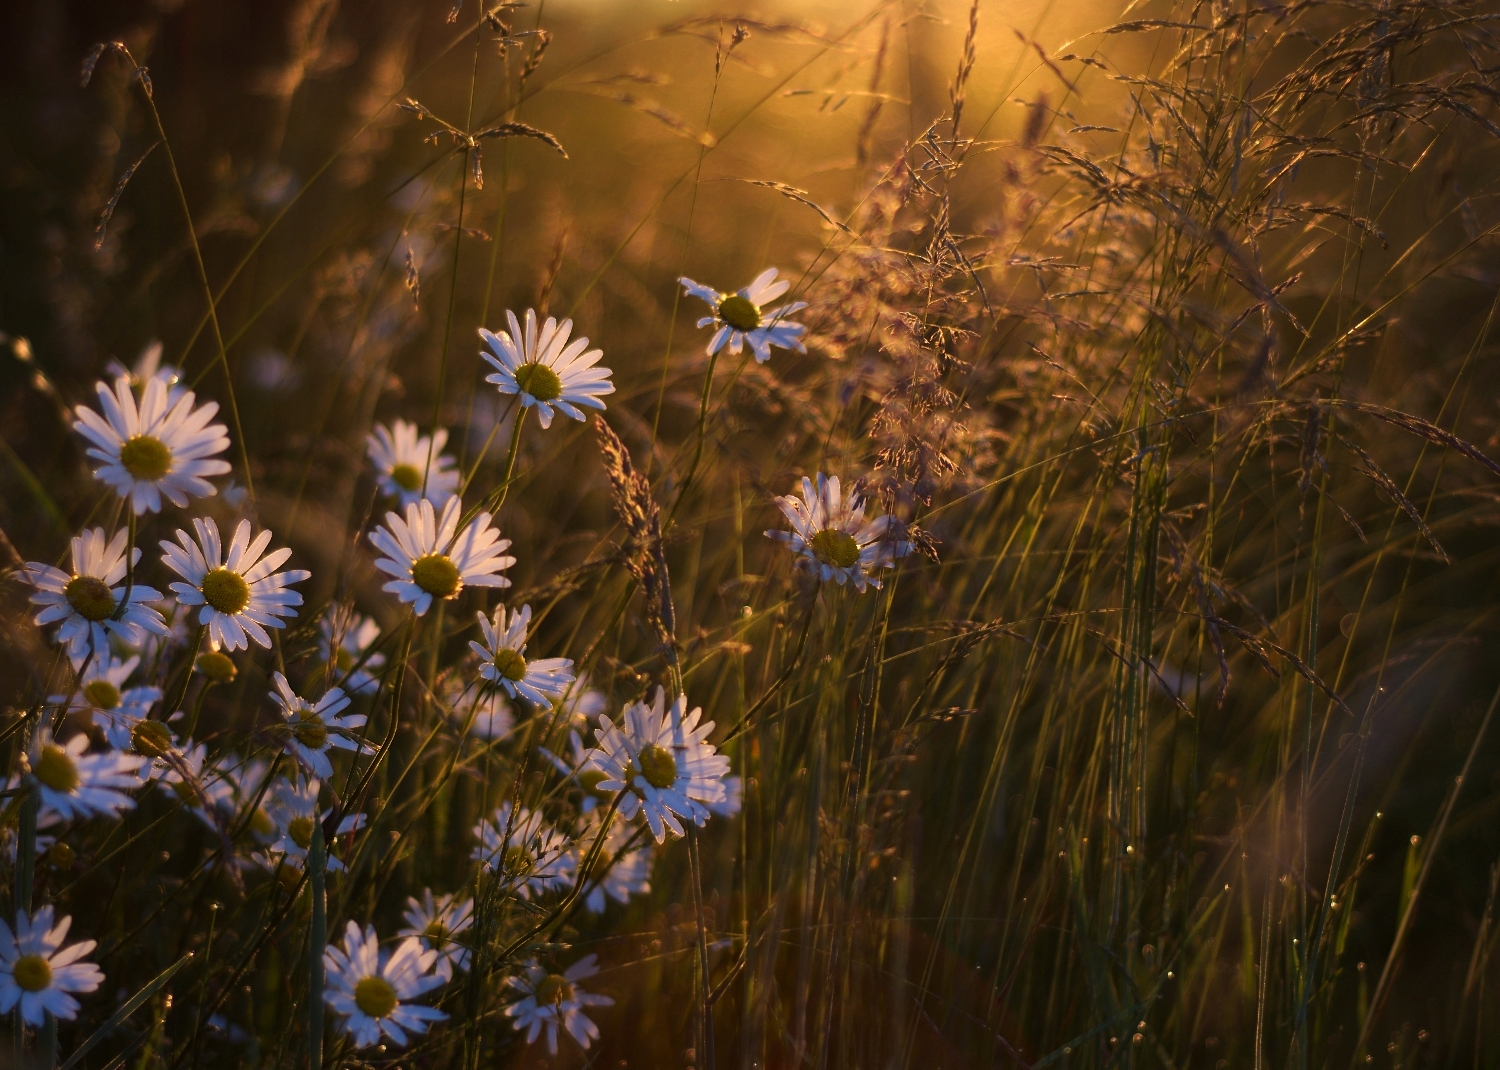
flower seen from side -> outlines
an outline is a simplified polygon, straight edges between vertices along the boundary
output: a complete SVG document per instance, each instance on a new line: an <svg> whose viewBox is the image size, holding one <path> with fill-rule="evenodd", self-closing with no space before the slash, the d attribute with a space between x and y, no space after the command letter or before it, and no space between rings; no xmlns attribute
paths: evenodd
<svg viewBox="0 0 1500 1070"><path fill-rule="evenodd" d="M703 826L710 814L709 805L725 802L727 794L723 780L729 771L729 760L705 741L715 726L713 721L701 722L701 709L695 707L688 713L686 696L681 694L670 707L666 706L664 689L658 687L653 703L636 702L625 706L622 726L616 726L602 714L595 734L598 744L588 755L589 763L605 775L596 787L601 791L625 792L618 812L628 820L642 812L658 844L664 841L667 832L680 836L685 833L679 817Z"/></svg>
<svg viewBox="0 0 1500 1070"><path fill-rule="evenodd" d="M550 427L554 409L578 421L586 419L582 408L605 409L601 396L614 392L610 369L597 366L602 350L588 350L588 338L581 337L569 342L573 324L571 320L557 321L551 316L538 328L536 313L528 308L523 326L514 313L507 311L509 329L495 333L482 328L479 333L489 349L480 354L497 371L485 378L504 395L518 395L523 408L534 408L543 430Z"/></svg>
<svg viewBox="0 0 1500 1070"><path fill-rule="evenodd" d="M308 579L312 573L298 569L275 571L292 555L289 547L266 553L272 533L265 529L251 541L251 522L242 519L236 528L226 556L223 550L219 529L213 518L194 518L194 536L178 528L176 544L162 540L163 562L184 580L169 585L181 605L198 608L197 623L206 626L211 648L246 649L250 640L267 649L272 644L266 628L283 628L304 598L286 585Z"/></svg>
<svg viewBox="0 0 1500 1070"><path fill-rule="evenodd" d="M458 731L472 738L488 741L499 740L509 735L515 729L515 720L512 708L503 690L470 678L473 674L468 671L461 670L450 672L441 678L436 689L441 708Z"/></svg>
<svg viewBox="0 0 1500 1070"><path fill-rule="evenodd" d="M362 714L342 714L350 705L350 698L340 688L331 688L315 703L296 694L283 674L276 671L273 675L275 690L269 693L286 720L285 748L309 777L328 778L333 774L329 753L331 749L357 751L370 749L353 732L367 723L367 717Z"/></svg>
<svg viewBox="0 0 1500 1070"><path fill-rule="evenodd" d="M599 714L605 712L608 706L608 699L602 691L589 687L589 675L585 672L578 675L561 699L561 711L566 722L575 727L584 728L595 720Z"/></svg>
<svg viewBox="0 0 1500 1070"><path fill-rule="evenodd" d="M368 538L383 555L375 563L377 568L394 578L382 587L404 603L411 603L417 615L425 615L434 600L455 599L465 586L508 587L512 581L499 574L516 562L503 552L512 544L490 525L491 514L482 512L459 532L461 501L455 496L445 504L440 515L426 499L406 507L405 518L388 511L385 526L376 529Z"/></svg>
<svg viewBox="0 0 1500 1070"><path fill-rule="evenodd" d="M706 350L712 356L727 344L731 353L738 355L747 342L758 362L763 363L770 359L772 346L806 352L802 339L806 329L802 324L790 322L786 318L807 307L805 302L792 302L770 310L764 307L786 293L790 286L789 281L777 279L778 269L768 267L747 286L731 294L724 294L685 277L678 279L686 293L705 301L713 308L713 314L699 319L698 328L713 326L717 328Z"/></svg>
<svg viewBox="0 0 1500 1070"><path fill-rule="evenodd" d="M507 980L507 984L520 994L520 998L505 1008L505 1015L514 1018L517 1031L525 1030L528 1045L534 1042L545 1029L548 1052L557 1055L559 1030L565 1030L582 1048L587 1049L600 1034L597 1025L583 1013L585 1007L613 1005L612 997L585 992L579 982L598 973L597 957L590 953L559 974L550 972L535 960L529 961L521 973Z"/></svg>
<svg viewBox="0 0 1500 1070"><path fill-rule="evenodd" d="M95 992L105 977L95 964L83 960L95 947L95 941L87 940L63 946L72 921L68 915L56 920L51 904L40 907L33 914L17 911L14 930L0 918L0 1013L8 1013L18 1006L23 1020L31 1026L42 1027L47 1013L60 1020L74 1020L81 1006L73 995Z"/></svg>
<svg viewBox="0 0 1500 1070"><path fill-rule="evenodd" d="M597 880L591 878L584 892L584 904L589 913L600 914L605 910L608 898L625 905L632 896L649 893L652 847L638 836L640 825L613 819L606 833L601 855L594 871L603 873ZM596 807L588 813L581 824L578 846L580 852L589 852L598 834L599 822L608 811Z"/></svg>
<svg viewBox="0 0 1500 1070"><path fill-rule="evenodd" d="M361 927L352 919L347 925L341 947L331 945L325 950L324 961L327 979L324 997L326 1003L343 1017L342 1028L360 1049L378 1044L382 1034L399 1047L408 1044L408 1034L424 1034L432 1022L444 1020L448 1016L440 1010L412 1002L446 981L432 972L438 953L424 948L417 938L408 937L393 949L381 950L374 926Z"/></svg>
<svg viewBox="0 0 1500 1070"><path fill-rule="evenodd" d="M767 531L765 535L788 545L802 565L810 570L821 580L854 585L861 593L871 586L878 588L882 585L871 573L891 566L896 559L911 553L911 543L892 538L893 517L883 516L868 520L864 518L865 501L857 492L843 497L839 478L817 474L816 483L806 477L802 479L802 499L790 494L775 500L791 526L791 531Z"/></svg>
<svg viewBox="0 0 1500 1070"><path fill-rule="evenodd" d="M433 970L446 981L451 979L456 971L467 971L471 952L457 938L473 925L473 899L458 900L453 894L435 897L430 889L425 889L421 900L409 896L403 916L407 926L397 932L399 936L419 938L424 949L436 952L437 958Z"/></svg>
<svg viewBox="0 0 1500 1070"><path fill-rule="evenodd" d="M138 405L129 377L121 376L110 386L103 382L95 384L102 412L80 405L75 407L76 429L89 443L86 454L100 464L93 474L127 500L136 514L160 511L163 497L181 509L194 497L206 497L217 493L206 477L228 473L230 464L213 458L230 445L224 425L210 422L218 410L217 403L209 402L195 409L193 392L187 390L173 397L164 378L154 375L146 383Z"/></svg>
<svg viewBox="0 0 1500 1070"><path fill-rule="evenodd" d="M379 673L386 663L386 656L379 652L366 652L380 635L380 626L373 618L356 613L351 606L337 604L329 607L320 621L319 658L324 665L333 665L334 680L346 693L367 694L375 692L379 686Z"/></svg>
<svg viewBox="0 0 1500 1070"><path fill-rule="evenodd" d="M471 641L470 648L480 659L479 672L482 678L503 689L511 698L522 698L536 706L550 706L552 701L561 698L573 682L572 660L564 658L527 659L524 654L531 617L531 607L526 605L508 615L504 605L495 607L493 618L478 613L478 620L484 639L483 643Z"/></svg>
<svg viewBox="0 0 1500 1070"><path fill-rule="evenodd" d="M137 771L147 761L144 757L111 749L98 754L86 754L90 739L83 733L76 734L65 743L58 743L47 728L42 728L37 733L28 754L31 772L42 808L65 820L83 819L97 816L112 817L135 807L135 800L126 793L139 785Z"/></svg>
<svg viewBox="0 0 1500 1070"><path fill-rule="evenodd" d="M376 423L373 433L367 437L367 455L375 468L377 484L382 494L399 500L400 507L404 508L426 497L440 507L457 491L460 479L453 456L442 453L448 438L447 429L437 428L431 436L421 435L415 424L397 418L390 428Z"/></svg>
<svg viewBox="0 0 1500 1070"><path fill-rule="evenodd" d="M159 378L166 384L168 391L168 404L173 406L187 389L179 384L182 378L181 370L175 366L162 364L163 345L159 340L153 340L142 349L133 365L128 368L117 360L111 360L106 366L106 374L115 379L122 377L128 378L133 389L138 393L143 393L150 380Z"/></svg>
<svg viewBox="0 0 1500 1070"><path fill-rule="evenodd" d="M507 801L487 820L481 821L474 831L479 841L470 856L494 871L522 898L527 900L570 884L576 867L570 842L547 823L541 815L522 807L516 808L513 819L511 804Z"/></svg>
<svg viewBox="0 0 1500 1070"><path fill-rule="evenodd" d="M103 657L108 651L108 637L111 633L132 646L141 642L145 631L162 637L168 633L162 614L148 603L162 598L155 589L136 582L124 584L128 570L125 551L128 533L124 528L107 540L103 527L85 530L71 540L71 569L67 572L42 562L27 562L22 576L34 589L29 601L42 608L34 620L39 627L60 622L56 639L67 647L69 657L78 662L92 654ZM141 552L137 547L131 554L131 564L139 560Z"/></svg>

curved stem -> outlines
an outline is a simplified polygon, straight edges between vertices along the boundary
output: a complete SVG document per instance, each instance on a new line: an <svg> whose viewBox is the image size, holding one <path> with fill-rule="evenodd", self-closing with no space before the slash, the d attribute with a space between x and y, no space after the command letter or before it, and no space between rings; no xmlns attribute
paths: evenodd
<svg viewBox="0 0 1500 1070"><path fill-rule="evenodd" d="M796 649L790 662L774 682L730 730L719 745L727 744L749 728L751 720L790 679L798 667L805 649L810 630L810 626L822 584L821 578L815 586L805 615L800 628Z"/></svg>

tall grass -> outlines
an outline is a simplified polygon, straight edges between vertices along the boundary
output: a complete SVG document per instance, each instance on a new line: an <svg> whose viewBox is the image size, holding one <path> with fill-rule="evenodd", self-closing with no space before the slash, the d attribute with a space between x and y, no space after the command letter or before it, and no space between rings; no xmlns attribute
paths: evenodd
<svg viewBox="0 0 1500 1070"><path fill-rule="evenodd" d="M46 724L77 733L74 671L13 581L0 615L11 899L67 913L107 978L73 1020L17 1031L16 1059L58 1065L903 1067L1492 1065L1499 837L1496 833L1495 460L1496 9L1466 0L1142 4L1014 11L980 3L763 11L624 7L295 3L272 18L233 7L120 15L85 6L65 29L41 5L21 22L33 49L6 116L5 377L0 550L18 582L24 560L65 562L69 535L129 524L143 582L166 588L154 547L192 515L252 519L312 573L298 614L270 647L237 654L232 682L193 673L193 627L146 656L139 680L165 691L152 716L208 747L202 783L252 757L274 764L205 823L185 812L199 797L144 788L121 819L39 825L24 743ZM741 808L651 848L650 889L590 914L579 881L525 897L518 873L473 863L475 826L505 803L544 814L592 877L652 838L553 767L594 732L566 710L512 703L517 728L501 740L477 732L476 610L534 609L527 657L569 656L611 716L660 687L701 707L743 788ZM493 511L516 559L508 591L474 588L419 618L384 591L366 535L387 509L365 458L365 435L398 417L449 430L468 512ZM215 497L136 519L90 474L68 410L155 336L200 396L220 401L234 470ZM468 967L424 999L450 1016L405 1046L357 1049L321 998L323 955L353 919L392 943L408 895L474 898ZM266 695L278 670L312 700L367 667L365 753L337 752L320 805L366 824L314 823L308 848L345 866L252 864L256 812L293 767ZM605 412L543 429L483 381L474 333L526 308L573 319L615 372ZM786 527L773 499L819 471L840 476L913 547L867 591L815 577L763 531ZM683 275L729 292L771 264L792 280L808 352L710 353ZM550 1057L504 1016L529 959L555 972L592 952L600 1038ZM379 625L355 666L319 656L319 620L352 607ZM92 86L61 84L89 54Z"/></svg>

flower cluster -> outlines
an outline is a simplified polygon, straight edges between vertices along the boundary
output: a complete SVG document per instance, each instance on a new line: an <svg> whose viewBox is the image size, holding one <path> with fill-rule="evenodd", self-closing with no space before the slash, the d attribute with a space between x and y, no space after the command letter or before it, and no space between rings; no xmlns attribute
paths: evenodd
<svg viewBox="0 0 1500 1070"><path fill-rule="evenodd" d="M478 783L486 816L467 829L472 893L427 889L409 898L394 943L383 944L371 919L343 917L338 939L322 948L327 984L322 996L354 1048L405 1044L450 1017L440 1006L494 936L496 901L524 915L563 911L575 903L596 916L651 891L652 864L671 838L740 809L740 782L711 739L717 725L675 685L615 707L569 657L549 656L533 605L486 604L517 563L494 518L507 484L465 505L475 470L459 471L442 426L425 431L401 419L375 426L366 443L376 497L394 506L369 531L362 567L383 575L384 607L336 601L280 641L272 637L298 618L310 570L290 566L295 552L258 523L243 491L198 515L175 517L157 563L143 562L141 543L155 514L215 496L229 439L213 402L201 403L160 360L159 345L135 368L96 385L98 407L74 410L95 474L134 514L127 528L90 527L72 538L67 568L31 561L24 570L37 625L54 630L68 677L48 702L54 715L27 721L20 767L6 781L34 840L60 853L85 821L114 820L141 805L186 812L236 882L257 881L274 903L389 861L382 792L408 773L387 760L414 726ZM557 412L580 422L615 389L600 352L563 322L527 311L498 332L480 331L497 395L515 411L506 482L511 478L526 411L546 431ZM890 517L866 520L859 495L842 496L838 478L803 479L803 499L777 499L792 528L775 533L818 577L864 590L911 547L895 538ZM71 920L46 905L0 924L0 1012L18 1006L26 1023L73 1017L104 975L84 959L95 943L64 944ZM564 1033L586 1049L600 1034L585 1012L613 1001L582 986L600 971L594 955L557 964L557 946L536 945L504 964L505 1013L530 1044L544 1036L552 1054ZM685 279L686 291L711 303L709 354L749 348L762 363L775 347L803 352L802 301L767 307L791 288L772 268L737 293L723 294ZM482 773L497 755L532 756L540 750L551 788L536 799L492 795ZM271 688L257 687L255 725L205 719L205 696L252 668ZM463 659L439 673L414 670L424 649L436 660L458 635L470 636ZM442 714L425 727L407 722L412 701ZM364 909L374 898L339 897L339 910ZM474 613L448 616L442 608L465 597Z"/></svg>

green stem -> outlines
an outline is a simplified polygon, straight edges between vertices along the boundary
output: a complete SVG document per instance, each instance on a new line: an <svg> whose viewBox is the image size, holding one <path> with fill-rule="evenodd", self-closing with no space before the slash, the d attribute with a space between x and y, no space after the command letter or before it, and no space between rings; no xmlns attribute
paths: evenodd
<svg viewBox="0 0 1500 1070"><path fill-rule="evenodd" d="M327 940L326 896L325 882L327 860L322 822L315 820L307 861L311 900L311 923L309 943L307 1014L308 1018L309 1070L318 1070L322 1067L324 1026L323 1007L324 973L323 955Z"/></svg>
<svg viewBox="0 0 1500 1070"><path fill-rule="evenodd" d="M511 437L504 475L501 484L492 494L490 499L486 504L486 510L493 515L498 513L506 498L511 484L517 458L522 428L529 410L523 406L516 415Z"/></svg>

